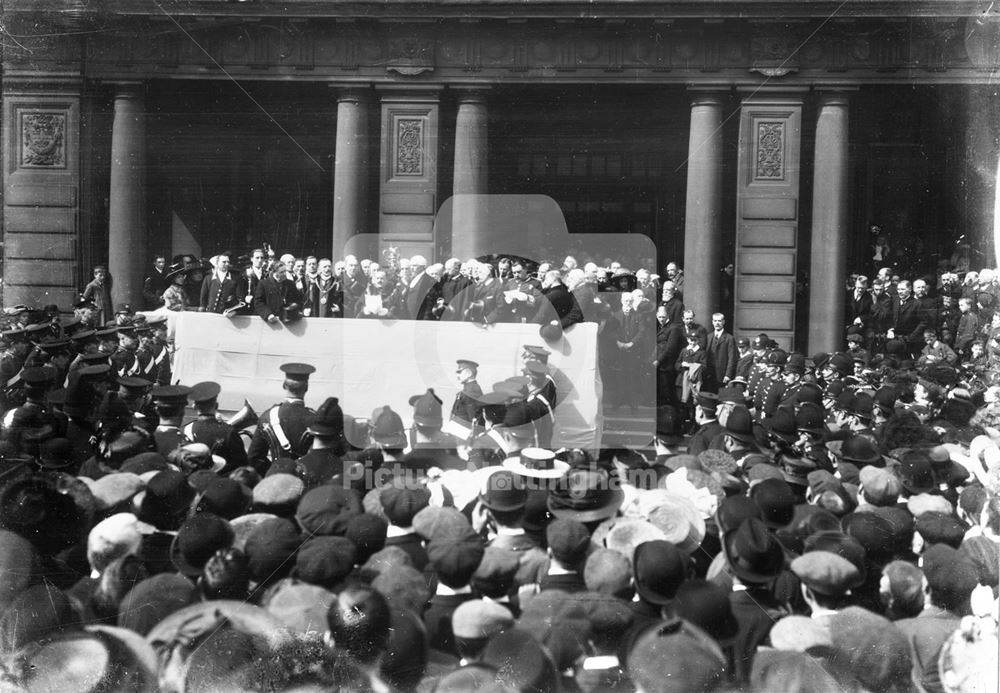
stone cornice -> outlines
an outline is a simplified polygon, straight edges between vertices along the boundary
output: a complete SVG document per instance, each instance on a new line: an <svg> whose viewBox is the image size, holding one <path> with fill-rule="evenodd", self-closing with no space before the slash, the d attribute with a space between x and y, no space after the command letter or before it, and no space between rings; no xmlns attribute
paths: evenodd
<svg viewBox="0 0 1000 693"><path fill-rule="evenodd" d="M793 0L427 0L420 2L407 0L5 0L6 13L56 14L71 22L90 17L141 16L152 17L168 12L176 17L391 18L604 18L616 19L627 18L655 19L668 18L808 18L969 17L987 11L991 3L978 0Z"/></svg>
<svg viewBox="0 0 1000 693"><path fill-rule="evenodd" d="M838 83L995 83L1000 66L1000 56L991 50L998 25L959 19L912 19L902 22L871 20L848 22L728 21L720 23L684 19L668 23L649 21L439 21L422 23L361 21L265 19L253 22L216 19L209 21L132 18L104 31L69 37L21 35L18 46L8 45L3 66L8 72L78 68L87 79L111 80L164 78L191 79L303 80L349 84L622 83L698 83L724 86L768 83L799 85ZM978 31L984 35L978 50L973 41Z"/></svg>

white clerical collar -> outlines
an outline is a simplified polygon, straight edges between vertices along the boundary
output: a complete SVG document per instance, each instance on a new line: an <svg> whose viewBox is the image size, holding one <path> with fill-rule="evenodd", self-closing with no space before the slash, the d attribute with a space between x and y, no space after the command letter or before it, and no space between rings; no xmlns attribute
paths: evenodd
<svg viewBox="0 0 1000 693"><path fill-rule="evenodd" d="M459 588L451 588L438 581L438 583L435 594L441 596L450 596L468 594L472 593L471 587L467 585Z"/></svg>

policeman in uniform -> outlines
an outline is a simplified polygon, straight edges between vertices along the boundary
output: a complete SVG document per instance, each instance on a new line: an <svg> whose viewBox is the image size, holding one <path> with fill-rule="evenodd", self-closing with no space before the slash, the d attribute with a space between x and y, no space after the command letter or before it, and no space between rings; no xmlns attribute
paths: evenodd
<svg viewBox="0 0 1000 693"><path fill-rule="evenodd" d="M771 347L771 343L769 338L765 333L761 333L751 341L751 351L753 358L753 364L750 369L747 381L746 393L751 404L754 402L760 382L765 376L767 368L766 360L766 356Z"/></svg>
<svg viewBox="0 0 1000 693"><path fill-rule="evenodd" d="M467 359L459 359L457 363L456 376L462 388L456 396L451 413L451 422L457 425L456 428L461 430L462 436L455 430L455 435L464 441L474 438L486 427L482 414L482 389L476 380L479 364Z"/></svg>
<svg viewBox="0 0 1000 693"><path fill-rule="evenodd" d="M499 464L506 455L504 439L497 427L503 424L506 411L506 405L511 393L499 388L483 395L480 400L481 406L480 412L486 429L470 441L469 448L469 462L478 468Z"/></svg>
<svg viewBox="0 0 1000 693"><path fill-rule="evenodd" d="M762 420L764 417L771 416L777 408L785 389L785 384L782 378L782 374L787 361L787 353L780 349L774 349L767 354L766 361L766 371L764 375L758 382L756 391L754 395L754 403L758 419Z"/></svg>
<svg viewBox="0 0 1000 693"><path fill-rule="evenodd" d="M149 392L153 383L143 378L135 376L118 377L119 396L132 414L134 425L144 429L152 434L156 429L158 422L155 406Z"/></svg>
<svg viewBox="0 0 1000 693"><path fill-rule="evenodd" d="M151 392L154 400L159 422L154 431L153 435L157 451L166 457L176 448L191 442L184 434L181 427L187 402L191 391L190 387L179 385L166 385L153 388Z"/></svg>
<svg viewBox="0 0 1000 693"><path fill-rule="evenodd" d="M780 399L775 403L769 401L765 403L765 410L770 407L785 406L794 409L797 399L797 395L803 384L803 376L805 372L805 357L800 354L794 353L789 355L782 378L784 387L780 395ZM771 395L777 397L777 390Z"/></svg>
<svg viewBox="0 0 1000 693"><path fill-rule="evenodd" d="M125 377L138 374L136 369L139 340L136 326L132 324L118 326L119 345L115 352L111 354L111 360L112 368L119 377Z"/></svg>
<svg viewBox="0 0 1000 693"><path fill-rule="evenodd" d="M315 416L315 411L305 406L304 397L308 389L308 378L316 370L312 365L301 363L286 363L280 367L285 376L283 387L285 394L284 401L262 412L248 452L249 464L263 475L273 461L281 457L297 459L308 451L310 443L305 433Z"/></svg>
<svg viewBox="0 0 1000 693"><path fill-rule="evenodd" d="M537 446L545 448L550 448L554 426L554 410L556 406L557 394L554 381L549 374L549 369L547 365L537 361L527 363L525 369L530 380L528 395L526 401L531 418L535 425L537 437Z"/></svg>
<svg viewBox="0 0 1000 693"><path fill-rule="evenodd" d="M39 452L32 448L45 437L51 437L57 434L56 421L49 408L46 395L52 389L54 381L54 371L47 366L26 368L20 373L24 385L25 403L6 412L2 421L2 438L17 447L20 452L34 456Z"/></svg>
<svg viewBox="0 0 1000 693"><path fill-rule="evenodd" d="M167 337L167 317L162 315L147 319L147 325L151 331L151 335L149 339L149 346L152 357L150 362L146 366L144 377L160 385L169 384L172 376L171 352Z"/></svg>
<svg viewBox="0 0 1000 693"><path fill-rule="evenodd" d="M218 416L218 396L221 391L221 385L212 381L196 383L192 388L190 398L198 412L196 419L184 425L182 430L187 438L193 442L206 444L213 453L225 459L226 465L220 473L226 474L239 467L247 465L247 454L239 432Z"/></svg>

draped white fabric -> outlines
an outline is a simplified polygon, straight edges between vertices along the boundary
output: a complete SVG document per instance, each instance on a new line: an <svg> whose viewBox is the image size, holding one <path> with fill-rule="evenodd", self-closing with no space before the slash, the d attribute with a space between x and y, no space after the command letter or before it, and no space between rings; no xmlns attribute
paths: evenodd
<svg viewBox="0 0 1000 693"><path fill-rule="evenodd" d="M227 318L213 314L187 312L170 315L175 341L173 379L187 385L210 379L222 385L221 409L237 410L247 398L259 413L282 397L280 364L291 361L306 362L316 367L305 402L315 408L328 396L337 396L346 414L368 418L375 408L388 404L409 424L412 411L408 399L432 387L442 401L446 420L459 387L455 377L456 359L467 358L480 363L478 381L487 393L495 382L519 374L522 345L542 343L536 324L500 324L486 328L469 323L449 322L306 318L292 325L271 325L256 317ZM602 423L600 409L601 385L597 362L597 326L591 322L572 326L558 342L546 345L552 352L549 361L558 390L553 447L599 448Z"/></svg>

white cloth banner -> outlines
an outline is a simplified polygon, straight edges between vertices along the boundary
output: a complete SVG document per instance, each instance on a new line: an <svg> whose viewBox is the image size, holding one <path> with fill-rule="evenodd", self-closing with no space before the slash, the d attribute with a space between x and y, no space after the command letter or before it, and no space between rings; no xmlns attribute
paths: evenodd
<svg viewBox="0 0 1000 693"><path fill-rule="evenodd" d="M543 344L535 324L499 324L484 328L470 323L398 320L305 318L291 325L269 324L255 316L231 318L206 313L184 312L171 315L176 350L172 378L186 385L212 379L221 385L220 408L230 410L241 408L245 397L259 413L281 399L283 375L278 366L291 361L308 363L316 367L305 402L315 409L329 396L337 396L345 413L358 418L369 418L375 408L389 404L409 425L413 410L407 400L431 387L442 401L446 422L459 387L455 375L457 358L471 359L481 364L477 379L485 393L491 391L492 384L520 373L523 344ZM597 324L583 323L572 326L558 342L548 344L550 365L558 394L553 445L597 450L601 441L601 385L597 362Z"/></svg>

